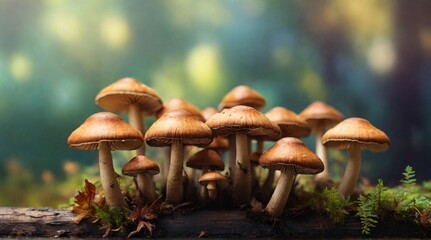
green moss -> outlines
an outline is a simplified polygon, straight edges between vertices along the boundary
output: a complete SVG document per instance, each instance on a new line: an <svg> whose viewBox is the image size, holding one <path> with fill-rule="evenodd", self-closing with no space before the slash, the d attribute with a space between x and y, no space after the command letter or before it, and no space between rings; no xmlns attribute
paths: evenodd
<svg viewBox="0 0 431 240"><path fill-rule="evenodd" d="M345 198L341 195L340 195L335 187L331 187L333 188L325 188L322 193L323 204L323 208L327 215L336 223L340 223L344 221L346 215L348 215L346 208L350 206L352 204L349 200L349 198Z"/></svg>

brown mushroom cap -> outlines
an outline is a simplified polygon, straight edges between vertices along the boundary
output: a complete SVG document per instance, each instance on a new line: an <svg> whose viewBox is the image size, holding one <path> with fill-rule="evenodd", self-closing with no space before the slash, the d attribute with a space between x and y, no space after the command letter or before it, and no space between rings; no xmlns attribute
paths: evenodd
<svg viewBox="0 0 431 240"><path fill-rule="evenodd" d="M321 126L324 128L329 128L333 126L339 122L344 119L344 116L338 111L334 108L330 106L322 101L316 101L306 107L299 115L313 128Z"/></svg>
<svg viewBox="0 0 431 240"><path fill-rule="evenodd" d="M160 169L158 164L153 160L147 157L142 155L138 155L138 156L133 157L130 161L125 164L122 169L122 174L130 176L134 176L141 173L146 173L152 175L156 175L160 173Z"/></svg>
<svg viewBox="0 0 431 240"><path fill-rule="evenodd" d="M228 108L239 105L244 105L252 107L256 109L260 109L266 105L266 102L263 96L254 90L247 86L243 85L239 85L231 90L230 92L226 94L220 103L218 107L220 111L225 108Z"/></svg>
<svg viewBox="0 0 431 240"><path fill-rule="evenodd" d="M235 132L239 132L244 133L249 136L266 136L273 139L277 139L281 132L279 127L254 108L247 106L242 105L238 105L231 108L226 108L221 112L214 115L208 119L206 123L213 131L214 135L228 135L235 134Z"/></svg>
<svg viewBox="0 0 431 240"><path fill-rule="evenodd" d="M208 149L204 149L196 153L190 157L186 163L186 166L192 168L198 169L202 169L207 167L212 170L223 171L225 167L225 165L219 154L213 150Z"/></svg>
<svg viewBox="0 0 431 240"><path fill-rule="evenodd" d="M217 151L224 151L228 149L229 147L229 142L227 138L220 136L216 136L212 139L214 140L207 146L204 147L207 149L211 149Z"/></svg>
<svg viewBox="0 0 431 240"><path fill-rule="evenodd" d="M262 167L271 168L276 170L280 170L288 166L294 166L295 170L297 174L316 174L324 170L324 166L320 158L307 148L305 144L300 140L296 138L290 137L286 137L279 140L259 158L259 163Z"/></svg>
<svg viewBox="0 0 431 240"><path fill-rule="evenodd" d="M125 122L117 115L109 112L100 112L92 115L86 119L82 125L72 132L67 141L68 146L73 149L92 150L97 150L100 142L105 142L109 143L109 148L112 150L131 150L139 148L143 143L143 137L139 130L134 128Z"/></svg>
<svg viewBox="0 0 431 240"><path fill-rule="evenodd" d="M146 115L151 115L160 110L163 106L162 102L160 98L156 92L152 89L144 84L133 78L122 78L101 90L97 95L95 99L97 105L109 111L118 112L124 112L128 111L130 104L137 104L142 112Z"/></svg>
<svg viewBox="0 0 431 240"><path fill-rule="evenodd" d="M301 117L292 111L283 107L275 107L265 114L266 117L279 126L282 132L282 137L294 137L298 138L305 137L309 135L311 131L311 129L307 122Z"/></svg>
<svg viewBox="0 0 431 240"><path fill-rule="evenodd" d="M229 185L228 179L225 176L218 172L214 171L210 171L205 173L199 178L199 183L203 185L207 185L209 181L215 181L218 188L222 190L222 189L226 189Z"/></svg>
<svg viewBox="0 0 431 240"><path fill-rule="evenodd" d="M158 118L162 116L164 114L168 112L182 110L189 112L194 115L197 119L203 122L205 121L204 117L202 116L201 112L196 106L185 100L181 98L173 98L166 102L163 107L160 111L156 113L156 117Z"/></svg>
<svg viewBox="0 0 431 240"><path fill-rule="evenodd" d="M390 140L386 134L382 131L373 126L370 122L365 119L353 117L346 119L327 131L323 136L321 141L326 147L342 149L349 149L352 145L359 144L363 148L375 152L385 151L389 148L390 144Z"/></svg>
<svg viewBox="0 0 431 240"><path fill-rule="evenodd" d="M188 145L205 146L211 143L213 138L211 129L204 123L198 120L194 115L189 112L181 110L182 111L175 111L167 112L154 122L152 126L146 131L145 139L148 145L157 147L170 146L172 142L179 141L184 145Z"/></svg>

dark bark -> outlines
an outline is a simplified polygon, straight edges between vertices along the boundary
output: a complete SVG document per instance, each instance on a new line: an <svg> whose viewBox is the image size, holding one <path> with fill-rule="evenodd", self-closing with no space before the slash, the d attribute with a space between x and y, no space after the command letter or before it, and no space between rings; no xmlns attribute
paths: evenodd
<svg viewBox="0 0 431 240"><path fill-rule="evenodd" d="M309 214L295 217L284 218L275 222L265 222L259 217L247 217L246 212L235 210L202 210L187 212L179 212L161 217L156 221L155 237L183 238L188 237L197 237L201 235L209 237L238 238L277 237L313 238L318 237L361 237L361 227L359 219L354 216L348 217L343 224L334 224L326 216L318 216ZM99 237L103 236L103 230L99 230L99 225L85 220L79 224L75 224L70 220L74 215L68 210L45 208L41 209L23 208L0 208L0 237ZM389 220L385 220L378 224L370 237L431 237L430 230L411 223L402 223ZM126 237L128 233L115 232L109 237ZM137 234L137 238L143 234Z"/></svg>

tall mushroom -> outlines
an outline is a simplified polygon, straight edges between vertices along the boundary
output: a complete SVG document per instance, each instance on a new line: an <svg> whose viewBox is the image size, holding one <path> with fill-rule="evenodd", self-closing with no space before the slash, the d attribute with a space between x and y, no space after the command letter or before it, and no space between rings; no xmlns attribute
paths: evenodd
<svg viewBox="0 0 431 240"><path fill-rule="evenodd" d="M349 159L346 167L345 172L338 189L339 193L345 196L349 196L353 193L360 173L361 161L361 150L364 149L374 152L379 152L386 151L390 145L390 140L386 134L382 131L373 126L367 119L353 117L346 119L327 131L322 138L322 142L326 147L342 149L349 149Z"/></svg>
<svg viewBox="0 0 431 240"><path fill-rule="evenodd" d="M153 181L153 175L159 174L160 169L157 163L153 160L143 155L139 155L134 157L122 167L122 174L130 176L136 176L137 180L137 186L139 193L139 198L145 203L152 203L159 197L155 190L155 185Z"/></svg>
<svg viewBox="0 0 431 240"><path fill-rule="evenodd" d="M299 174L316 174L324 170L324 165L317 155L310 151L301 140L291 137L286 137L277 141L269 150L262 154L259 160L259 164L264 167L276 169L281 171L281 175L274 192L270 200L264 210L272 217L279 217L282 215L284 207L287 201L296 175Z"/></svg>
<svg viewBox="0 0 431 240"><path fill-rule="evenodd" d="M258 110L266 105L266 101L262 95L256 91L249 87L245 85L240 85L235 87L225 95L221 101L218 106L218 110L221 111L226 108L230 108L235 106L242 105L249 106ZM235 154L236 156L235 148L236 150L234 136L232 135L229 139L229 168L232 176L234 175L235 167ZM251 146L251 141L252 140L248 139L248 145Z"/></svg>
<svg viewBox="0 0 431 240"><path fill-rule="evenodd" d="M330 180L329 164L327 158L327 152L326 148L322 145L321 140L322 135L324 134L326 130L332 127L345 118L339 111L322 101L315 101L306 107L299 115L304 119L305 119L312 129L312 131L315 135L315 139L316 153L325 165L325 170L321 173L316 175L315 180L324 182Z"/></svg>
<svg viewBox="0 0 431 240"><path fill-rule="evenodd" d="M96 104L106 110L114 112L128 112L129 124L140 130L143 136L145 135L145 128L143 119L143 115L153 115L163 107L162 101L156 92L152 89L144 84L133 78L122 78L111 84L100 91L95 98ZM143 144L137 151L137 155L145 155L145 144Z"/></svg>
<svg viewBox="0 0 431 240"><path fill-rule="evenodd" d="M172 111L164 114L149 128L146 134L145 139L148 145L157 147L170 146L171 148L169 172L168 173L166 196L166 201L172 204L179 204L183 199L183 181L182 174L183 170L184 154L183 146L187 145L204 146L209 144L213 138L211 130L206 124L200 121L192 114L186 111Z"/></svg>
<svg viewBox="0 0 431 240"><path fill-rule="evenodd" d="M84 123L70 134L67 141L68 146L73 149L90 150L94 150L98 149L99 153L99 167L102 187L104 191L107 204L110 206L121 207L127 207L126 203L121 193L116 177L117 175L114 170L111 151L116 150L131 150L139 148L143 143L142 133L125 122L118 116L112 113L106 112L99 112L87 118Z"/></svg>
<svg viewBox="0 0 431 240"><path fill-rule="evenodd" d="M214 115L208 119L206 123L212 130L214 135L235 135L236 155L236 161L233 179L233 188L234 198L239 205L248 204L251 198L252 184L248 144L247 141L247 136L264 136L276 138L280 135L280 131L279 127L254 108L247 106L240 105L225 109L221 112Z"/></svg>
<svg viewBox="0 0 431 240"><path fill-rule="evenodd" d="M194 105L186 100L182 98L173 98L164 103L164 105L162 109L156 113L156 117L158 118L162 116L164 114L168 112L181 110L186 111L190 113L196 117L199 121L205 122L205 120L202 115L200 110ZM166 175L169 170L169 166L170 164L169 160L162 162L162 179L166 179ZM166 147L168 148L165 148L165 154L167 157L167 159L170 159L169 155L170 151L170 147ZM191 152L191 149L186 147L185 155L186 159L189 155L189 152Z"/></svg>

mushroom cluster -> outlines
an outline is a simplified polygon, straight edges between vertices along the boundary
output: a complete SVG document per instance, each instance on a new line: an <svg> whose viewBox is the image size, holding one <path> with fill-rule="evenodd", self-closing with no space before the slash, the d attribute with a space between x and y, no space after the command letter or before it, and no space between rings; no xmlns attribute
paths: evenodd
<svg viewBox="0 0 431 240"><path fill-rule="evenodd" d="M95 98L97 105L110 112L101 112L93 114L69 136L67 143L72 149L99 150L99 165L101 182L107 204L112 207L133 208L125 200L117 180L118 175L114 170L111 151L137 149L136 154L122 169L122 175L133 176L139 204L150 204L161 196L169 204L178 205L191 198L185 194L185 184L190 184L198 190L196 198L204 202L216 203L221 199L228 199L236 206L248 206L255 197L265 205L264 212L275 218L281 217L290 195L295 178L299 174L319 174L315 179L317 185L322 180L331 180L326 148L350 149L350 159L347 164L344 176L338 189L342 195L348 196L354 193L360 170L361 161L360 154L362 149L373 151L384 151L390 146L389 137L366 120L361 118L348 118L342 122L344 116L338 111L322 101L315 101L298 114L284 107L278 106L264 114L259 111L267 103L262 95L249 87L243 85L233 88L221 101L217 108L208 107L201 111L191 103L181 98L173 98L164 104L156 92L144 84L133 78L123 78L101 90ZM151 147L164 147L169 150L168 154L158 154L154 161L145 151L145 144ZM307 136L314 132L316 140L315 154L299 138ZM156 119L146 131L144 124L144 116L154 115ZM163 183L161 188L156 188L153 175L161 173ZM130 125L112 112L127 112ZM265 150L264 141L272 141L273 145ZM188 177L187 170L192 170L193 175ZM275 176L277 171L281 174L278 180ZM224 159L226 150L228 158ZM264 167L269 171L261 171ZM257 179L265 180L260 183Z"/></svg>

